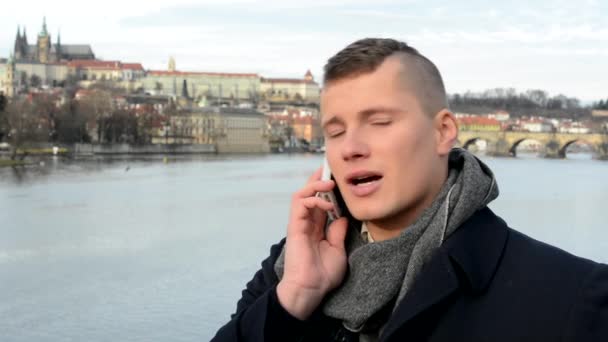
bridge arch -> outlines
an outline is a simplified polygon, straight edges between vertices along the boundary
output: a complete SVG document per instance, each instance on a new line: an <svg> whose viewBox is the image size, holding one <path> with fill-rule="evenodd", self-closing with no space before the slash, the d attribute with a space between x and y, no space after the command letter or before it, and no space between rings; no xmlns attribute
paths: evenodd
<svg viewBox="0 0 608 342"><path fill-rule="evenodd" d="M577 138L566 141L563 145L559 150L558 154L560 158L566 158L567 156L567 149L572 145L577 143L581 143L591 147L593 153L597 153L597 148L594 144L589 141L586 140L586 139Z"/></svg>
<svg viewBox="0 0 608 342"><path fill-rule="evenodd" d="M484 142L486 146L482 145L482 150L487 150L489 144L491 144L490 140L483 137L476 136L466 139L462 144L462 148L463 148L469 151L471 146L476 146L478 142Z"/></svg>
<svg viewBox="0 0 608 342"><path fill-rule="evenodd" d="M539 145L538 146L534 152L540 152L540 148L542 148L543 142L537 139L532 138L528 137L524 137L518 139L514 141L509 149L509 153L514 157L517 157L517 148L525 141L531 141L535 142Z"/></svg>

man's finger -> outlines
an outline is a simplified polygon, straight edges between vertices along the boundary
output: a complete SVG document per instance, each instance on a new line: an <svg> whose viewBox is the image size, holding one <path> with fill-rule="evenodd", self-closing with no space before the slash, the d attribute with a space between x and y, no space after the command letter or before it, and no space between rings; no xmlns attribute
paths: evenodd
<svg viewBox="0 0 608 342"><path fill-rule="evenodd" d="M332 190L335 184L333 180L327 181L323 181L318 180L311 182L301 189L294 194L294 199L305 198L315 196L317 192L323 192Z"/></svg>
<svg viewBox="0 0 608 342"><path fill-rule="evenodd" d="M306 184L308 184L314 181L319 180L320 180L322 172L322 167L319 167L308 179Z"/></svg>
<svg viewBox="0 0 608 342"><path fill-rule="evenodd" d="M317 208L327 211L333 209L334 207L333 203L329 202L324 199L320 197L309 197L304 199L303 199L301 203L308 209L312 209Z"/></svg>
<svg viewBox="0 0 608 342"><path fill-rule="evenodd" d="M327 234L326 238L330 245L334 247L338 247L339 248L344 249L344 242L346 235L348 227L348 220L344 217L341 218L331 223L327 230Z"/></svg>

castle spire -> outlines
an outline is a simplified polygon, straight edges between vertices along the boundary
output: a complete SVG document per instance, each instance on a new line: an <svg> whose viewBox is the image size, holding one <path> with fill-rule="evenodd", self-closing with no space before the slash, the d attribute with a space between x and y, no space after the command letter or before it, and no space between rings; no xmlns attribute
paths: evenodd
<svg viewBox="0 0 608 342"><path fill-rule="evenodd" d="M29 44L27 42L27 40L26 27L24 26L23 30L23 34L22 38L24 42L25 45Z"/></svg>
<svg viewBox="0 0 608 342"><path fill-rule="evenodd" d="M16 55L17 53L17 58L21 58L21 53L24 42L23 43L23 38L21 37L20 26L18 26L17 35L14 44L13 51Z"/></svg>
<svg viewBox="0 0 608 342"><path fill-rule="evenodd" d="M11 52L11 53L8 60L8 65L12 67L14 67L15 61L14 53Z"/></svg>
<svg viewBox="0 0 608 342"><path fill-rule="evenodd" d="M48 34L47 26L46 21L46 16L44 16L43 19L43 23L42 30L40 34L40 36L47 36Z"/></svg>

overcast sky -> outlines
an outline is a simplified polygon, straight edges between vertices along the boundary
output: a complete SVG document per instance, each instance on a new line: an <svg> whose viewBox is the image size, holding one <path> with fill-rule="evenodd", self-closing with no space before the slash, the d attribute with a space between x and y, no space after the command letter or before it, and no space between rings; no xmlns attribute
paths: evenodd
<svg viewBox="0 0 608 342"><path fill-rule="evenodd" d="M588 101L608 97L608 0L550 1L515 0L498 2L488 1L377 0L373 1L312 0L302 1L276 0L257 1L239 0L149 0L145 2L108 0L93 3L80 1L24 1L4 3L0 15L0 56L7 56L12 51L17 25L26 26L30 44L40 30L43 16L47 16L47 23L54 42L59 30L63 44L91 44L98 58L142 63L146 69L165 69L169 56L175 56L178 70L252 72L275 77L302 77L308 68L319 80L326 59L352 41L364 37L392 37L408 42L436 63L443 75L448 92L478 91L496 87L514 87L520 90L538 88L546 90L552 95L561 93Z"/></svg>

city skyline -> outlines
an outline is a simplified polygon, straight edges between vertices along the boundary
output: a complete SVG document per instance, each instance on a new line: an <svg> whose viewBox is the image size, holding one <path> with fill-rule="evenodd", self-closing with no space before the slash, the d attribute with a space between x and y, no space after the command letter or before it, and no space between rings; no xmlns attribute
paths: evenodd
<svg viewBox="0 0 608 342"><path fill-rule="evenodd" d="M0 15L0 56L7 57L12 50L18 25L26 28L31 41L41 29L43 15L54 42L59 31L64 44L90 44L99 59L141 63L147 69L166 69L170 55L175 57L178 70L221 72L252 72L268 77L301 77L308 68L319 81L326 59L350 42L365 36L393 37L408 42L436 63L443 75L448 92L480 91L498 87L513 87L520 91L527 89L544 89L552 95L563 94L576 97L586 103L607 97L604 81L608 76L608 48L603 47L608 40L608 26L600 20L606 17L608 5L592 0L576 3L572 1L540 1L533 7L522 1L489 5L481 1L471 1L457 6L444 1L380 1L371 6L367 2L335 0L302 4L286 1L267 1L261 4L246 0L216 1L179 0L171 2L156 0L146 2L146 7L110 0L105 4L84 12L72 1L56 1L51 4L33 1L14 3Z"/></svg>

